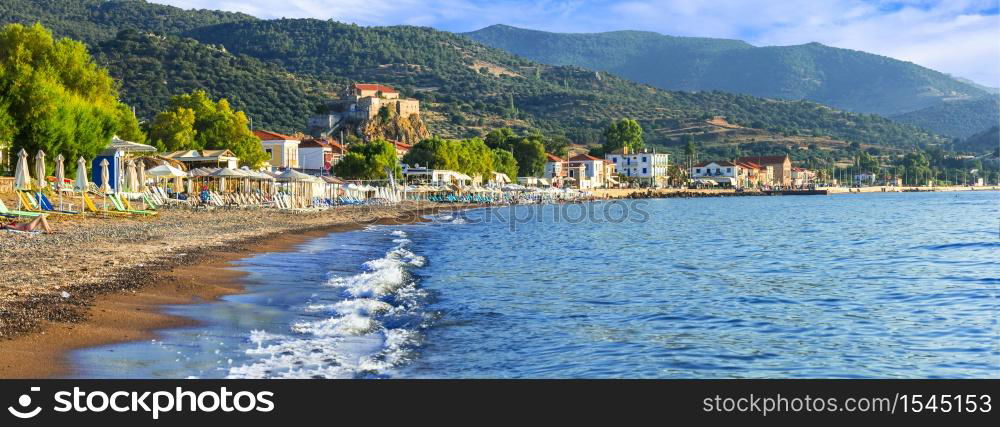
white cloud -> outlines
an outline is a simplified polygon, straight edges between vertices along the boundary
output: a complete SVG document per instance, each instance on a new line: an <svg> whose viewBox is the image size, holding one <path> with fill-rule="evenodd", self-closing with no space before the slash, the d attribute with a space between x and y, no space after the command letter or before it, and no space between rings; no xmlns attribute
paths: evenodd
<svg viewBox="0 0 1000 427"><path fill-rule="evenodd" d="M1000 17L995 13L999 0L780 0L758 1L736 0L636 0L626 1L544 0L536 1L514 0L281 0L154 0L158 2L186 8L203 8L239 11L263 18L327 18L364 25L423 25L451 31L467 31L498 23L550 31L588 32L630 29L654 31L672 35L743 39L756 45L788 45L815 41L833 46L861 50L910 61L934 69L1000 88ZM993 15L983 15L980 11L994 9Z"/></svg>

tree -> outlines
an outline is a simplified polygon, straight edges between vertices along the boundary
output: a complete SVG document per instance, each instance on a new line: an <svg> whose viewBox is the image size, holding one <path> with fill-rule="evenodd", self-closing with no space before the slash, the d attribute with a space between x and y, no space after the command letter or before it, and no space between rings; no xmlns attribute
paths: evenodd
<svg viewBox="0 0 1000 427"><path fill-rule="evenodd" d="M642 128L637 121L630 119L621 119L611 124L604 133L605 142L604 147L605 152L609 153L627 146L630 152L634 152L644 147L643 132Z"/></svg>
<svg viewBox="0 0 1000 427"><path fill-rule="evenodd" d="M685 144L684 152L686 157L688 172L692 166L693 167L696 158L697 152L697 148L692 137L688 134L684 134L681 139Z"/></svg>
<svg viewBox="0 0 1000 427"><path fill-rule="evenodd" d="M509 151L501 149L493 149L492 152L494 170L497 172L503 173L513 180L516 180L519 171L517 162L513 154Z"/></svg>
<svg viewBox="0 0 1000 427"><path fill-rule="evenodd" d="M119 102L115 83L106 71L95 63L82 43L64 38L56 41L49 31L38 24L28 27L18 24L11 24L0 29L0 111L0 140L12 141L12 153L24 149L33 154L39 150L46 151L50 171L54 160L58 153L71 160L79 157L92 158L108 146L113 135L123 133L134 139L142 139L135 116L122 113L130 109ZM75 167L75 163L65 165L71 172Z"/></svg>
<svg viewBox="0 0 1000 427"><path fill-rule="evenodd" d="M118 137L127 141L139 143L145 143L147 138L145 133L141 130L138 121L130 107L120 102L117 107L118 116L121 127L117 133Z"/></svg>
<svg viewBox="0 0 1000 427"><path fill-rule="evenodd" d="M151 128L154 141L160 141L162 148L178 150L191 149L229 149L240 159L241 164L253 167L259 167L269 158L258 140L249 129L249 120L243 112L232 110L226 98L215 103L205 91L198 90L188 94L174 96L171 100L171 106L169 110L157 115Z"/></svg>
<svg viewBox="0 0 1000 427"><path fill-rule="evenodd" d="M347 179L372 180L388 179L386 168L390 170L397 179L402 177L402 171L397 158L395 146L383 140L376 140L366 143L353 145L345 157L334 166L334 174Z"/></svg>
<svg viewBox="0 0 1000 427"><path fill-rule="evenodd" d="M478 176L486 180L491 179L494 171L493 155L491 151L481 139L477 138L461 141L458 156L459 171L473 177Z"/></svg>
<svg viewBox="0 0 1000 427"><path fill-rule="evenodd" d="M518 176L538 176L544 169L546 158L545 148L538 135L531 135L520 138L516 141L513 148L513 155L519 167L518 172Z"/></svg>
<svg viewBox="0 0 1000 427"><path fill-rule="evenodd" d="M490 131L487 135L484 141L489 148L494 149L499 149L510 150L517 137L513 131L509 128L500 128Z"/></svg>
<svg viewBox="0 0 1000 427"><path fill-rule="evenodd" d="M571 143L571 141L565 136L561 135L557 135L552 137L546 138L543 141L546 152L553 154L559 157L566 157L568 153L568 149Z"/></svg>
<svg viewBox="0 0 1000 427"><path fill-rule="evenodd" d="M167 111L157 114L150 126L149 138L160 152L169 152L196 149L195 140L196 131L194 129L195 118L194 111L188 108L181 107L171 111Z"/></svg>
<svg viewBox="0 0 1000 427"><path fill-rule="evenodd" d="M457 142L453 140L447 140L436 136L421 141L414 145L408 153L403 157L403 162L413 166L418 165L434 169L458 170L459 166L458 160L459 152L459 148Z"/></svg>

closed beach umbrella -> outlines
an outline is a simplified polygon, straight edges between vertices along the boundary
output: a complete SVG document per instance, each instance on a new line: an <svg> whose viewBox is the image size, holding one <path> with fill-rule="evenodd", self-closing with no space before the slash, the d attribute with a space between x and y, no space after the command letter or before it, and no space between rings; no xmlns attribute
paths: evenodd
<svg viewBox="0 0 1000 427"><path fill-rule="evenodd" d="M61 190L64 186L65 177L64 162L64 158L62 154L59 154L56 158L56 170L55 168L56 178L55 187L57 191Z"/></svg>
<svg viewBox="0 0 1000 427"><path fill-rule="evenodd" d="M146 171L145 162L141 161L137 161L137 171L139 191L145 191L146 177Z"/></svg>
<svg viewBox="0 0 1000 427"><path fill-rule="evenodd" d="M59 154L56 158L56 176L55 189L59 196L60 210L63 206L62 199L62 190L64 186L65 177L64 162L64 158L62 154Z"/></svg>
<svg viewBox="0 0 1000 427"><path fill-rule="evenodd" d="M100 164L101 168L102 188L104 195L103 206L103 210L107 210L107 197L110 192L109 177L109 168L108 170L109 163L106 159L102 159Z"/></svg>
<svg viewBox="0 0 1000 427"><path fill-rule="evenodd" d="M38 188L40 190L46 187L46 183L45 179L46 175L46 170L44 161L45 159L45 152L40 149L36 155L35 162L36 172L37 176Z"/></svg>
<svg viewBox="0 0 1000 427"><path fill-rule="evenodd" d="M128 192L135 192L137 187L136 182L136 167L134 161L128 161L125 172L125 186Z"/></svg>
<svg viewBox="0 0 1000 427"><path fill-rule="evenodd" d="M74 190L80 191L81 197L81 206L85 205L84 204L83 196L88 187L88 181L86 167L86 163L85 159L81 156L78 160L77 171L76 179L74 183ZM83 211L83 208L80 209Z"/></svg>
<svg viewBox="0 0 1000 427"><path fill-rule="evenodd" d="M101 160L100 164L101 168L102 190L105 194L110 193L111 189L109 183L109 168L108 170L109 163L106 158Z"/></svg>
<svg viewBox="0 0 1000 427"><path fill-rule="evenodd" d="M88 184L88 180L86 170L86 163L85 159L81 156L78 160L77 172L76 179L74 183L74 189L81 192L81 193L87 190Z"/></svg>
<svg viewBox="0 0 1000 427"><path fill-rule="evenodd" d="M27 158L27 154L25 150L21 149L18 155L19 157L16 167L14 184L16 189L21 190L26 190L30 188L31 182L31 178Z"/></svg>

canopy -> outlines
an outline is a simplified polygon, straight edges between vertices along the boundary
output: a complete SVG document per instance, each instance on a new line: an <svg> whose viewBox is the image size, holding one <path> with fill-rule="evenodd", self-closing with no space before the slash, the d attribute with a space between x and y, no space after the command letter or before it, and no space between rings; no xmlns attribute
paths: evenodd
<svg viewBox="0 0 1000 427"><path fill-rule="evenodd" d="M146 170L146 174L158 177L186 177L187 175L185 172L172 166L168 165L161 165L150 169Z"/></svg>
<svg viewBox="0 0 1000 427"><path fill-rule="evenodd" d="M280 181L313 181L315 178L309 175L290 169L283 173L276 178Z"/></svg>
<svg viewBox="0 0 1000 427"><path fill-rule="evenodd" d="M244 177L248 176L236 170L228 168L221 168L213 172L207 176L220 177Z"/></svg>
<svg viewBox="0 0 1000 427"><path fill-rule="evenodd" d="M108 147L125 152L155 152L158 150L154 147L149 145L126 141L114 136Z"/></svg>

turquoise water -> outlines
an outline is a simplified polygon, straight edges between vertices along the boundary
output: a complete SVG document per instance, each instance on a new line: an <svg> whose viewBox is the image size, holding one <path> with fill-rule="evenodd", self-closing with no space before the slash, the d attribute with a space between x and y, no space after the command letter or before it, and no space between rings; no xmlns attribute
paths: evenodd
<svg viewBox="0 0 1000 427"><path fill-rule="evenodd" d="M251 272L248 292L213 303L173 307L168 311L201 320L202 326L163 331L157 340L86 349L73 355L81 377L116 377L581 378L768 377L997 377L1000 372L1000 192L679 199L639 201L625 213L620 204L504 208L438 215L432 223L403 226L382 226L315 239L289 253L263 254L241 261L238 268Z"/></svg>

